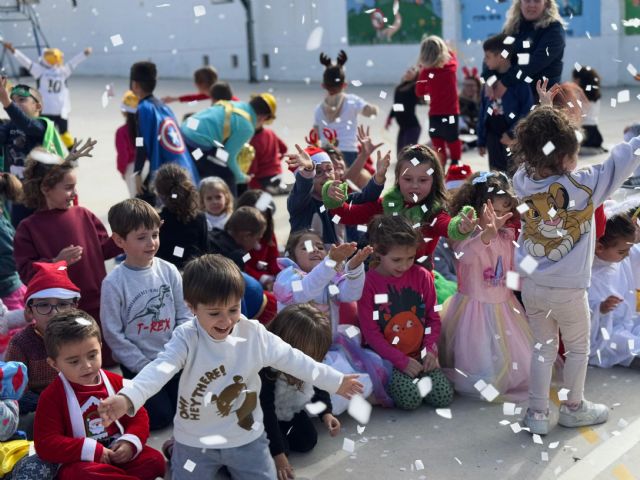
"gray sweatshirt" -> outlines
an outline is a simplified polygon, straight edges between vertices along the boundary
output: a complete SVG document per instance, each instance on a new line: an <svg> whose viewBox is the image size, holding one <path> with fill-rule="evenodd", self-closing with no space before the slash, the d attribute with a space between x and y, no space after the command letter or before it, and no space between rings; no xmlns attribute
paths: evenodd
<svg viewBox="0 0 640 480"><path fill-rule="evenodd" d="M152 266L144 269L136 269L123 264L118 266L103 280L101 294L101 320L105 340L112 349L114 357L128 369L138 373L145 365L154 360L170 339L173 331L177 326L193 318L183 299L182 279L175 265L155 257Z"/></svg>
<svg viewBox="0 0 640 480"><path fill-rule="evenodd" d="M594 210L606 200L633 172L640 164L640 155L633 153L640 149L640 136L627 143L621 143L613 148L609 157L604 163L577 170L563 175L555 175L539 180L531 179L521 165L513 178L513 185L516 194L530 209L522 215L523 225L518 242L519 246L516 251L516 259L522 278L529 278L539 285L549 287L584 289L589 287L596 239L593 218Z"/></svg>

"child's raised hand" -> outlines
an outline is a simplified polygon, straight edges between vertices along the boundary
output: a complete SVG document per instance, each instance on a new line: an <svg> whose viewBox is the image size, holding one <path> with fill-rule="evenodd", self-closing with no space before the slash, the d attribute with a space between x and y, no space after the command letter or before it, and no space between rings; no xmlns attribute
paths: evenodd
<svg viewBox="0 0 640 480"><path fill-rule="evenodd" d="M82 246L69 245L68 247L63 248L53 260L54 263L64 260L67 264L69 266L77 262L82 258L83 250Z"/></svg>
<svg viewBox="0 0 640 480"><path fill-rule="evenodd" d="M357 245L354 241L349 243L344 243L337 246L336 245L332 245L329 251L328 256L329 258L339 264L344 261L352 255L357 249Z"/></svg>
<svg viewBox="0 0 640 480"><path fill-rule="evenodd" d="M361 147L360 153L368 157L378 148L384 143L382 142L376 145L374 145L371 139L370 134L370 128L368 125L366 128L362 125L358 125L357 130L357 139Z"/></svg>
<svg viewBox="0 0 640 480"><path fill-rule="evenodd" d="M348 269L352 270L358 267L372 254L374 250L372 246L368 245L356 252L351 258L348 263Z"/></svg>
<svg viewBox="0 0 640 480"><path fill-rule="evenodd" d="M89 137L82 145L82 140L74 139L74 142L65 160L69 162L74 162L83 157L92 157L91 153L97 143L97 140L93 140Z"/></svg>
<svg viewBox="0 0 640 480"><path fill-rule="evenodd" d="M560 89L559 84L555 84L550 90L547 90L548 82L548 78L544 78L544 80L538 80L536 83L536 88L539 98L540 104L543 106L553 106L553 100L558 93Z"/></svg>
<svg viewBox="0 0 640 480"><path fill-rule="evenodd" d="M475 211L472 207L465 215L461 215L461 219L460 223L458 227L460 233L464 235L472 232L475 228L478 220L474 219Z"/></svg>
<svg viewBox="0 0 640 480"><path fill-rule="evenodd" d="M113 451L108 448L104 447L103 450L102 454L98 463L109 464L111 464L111 457L113 453Z"/></svg>
<svg viewBox="0 0 640 480"><path fill-rule="evenodd" d="M297 144L294 145L298 153L293 153L284 155L284 156L289 167L293 167L295 168L300 167L306 170L310 171L314 169L313 163L308 153Z"/></svg>
<svg viewBox="0 0 640 480"><path fill-rule="evenodd" d="M341 427L341 423L336 417L329 413L323 415L322 420L325 425L329 431L330 437L335 437L340 431Z"/></svg>
<svg viewBox="0 0 640 480"><path fill-rule="evenodd" d="M342 183L340 180L334 180L331 184L327 191L327 195L332 199L340 203L345 202L346 198L343 191L341 187Z"/></svg>
<svg viewBox="0 0 640 480"><path fill-rule="evenodd" d="M110 458L112 464L123 464L131 461L136 451L134 446L130 442L126 441L118 441L112 448L112 452Z"/></svg>
<svg viewBox="0 0 640 480"><path fill-rule="evenodd" d="M85 56L88 56L92 54L92 48L90 47L86 47L83 52Z"/></svg>
<svg viewBox="0 0 640 480"><path fill-rule="evenodd" d="M499 229L503 227L506 222L512 217L513 213L509 212L502 216L497 216L493 207L492 201L488 200L486 204L484 205L482 213L482 222L485 227L481 236L484 243L489 243L489 241L496 237Z"/></svg>
<svg viewBox="0 0 640 480"><path fill-rule="evenodd" d="M295 475L293 467L291 466L285 453L282 453L274 456L274 462L276 467L277 475L277 480L285 480L294 479Z"/></svg>
<svg viewBox="0 0 640 480"><path fill-rule="evenodd" d="M117 394L101 401L98 407L98 412L102 420L104 427L106 428L112 423L120 418L127 413L127 412L132 406L130 401L125 395Z"/></svg>
<svg viewBox="0 0 640 480"><path fill-rule="evenodd" d="M11 100L9 92L7 89L8 79L4 75L0 79L0 102L5 109L11 104Z"/></svg>
<svg viewBox="0 0 640 480"><path fill-rule="evenodd" d="M391 152L389 151L383 156L379 150L377 153L376 169L375 176L375 181L380 185L385 183L386 179L386 174L390 165L391 159Z"/></svg>
<svg viewBox="0 0 640 480"><path fill-rule="evenodd" d="M615 296L610 296L606 299L600 305L600 311L602 314L606 314L610 312L616 308L619 304L623 302L623 299Z"/></svg>
<svg viewBox="0 0 640 480"><path fill-rule="evenodd" d="M356 394L362 394L364 391L364 386L356 379L360 376L356 374L347 374L349 375L344 375L341 384L336 393L344 397L344 398L351 399L352 396Z"/></svg>
<svg viewBox="0 0 640 480"><path fill-rule="evenodd" d="M409 362L403 371L407 375L412 378L414 378L418 375L423 371L423 365L418 361L413 358L409 358Z"/></svg>

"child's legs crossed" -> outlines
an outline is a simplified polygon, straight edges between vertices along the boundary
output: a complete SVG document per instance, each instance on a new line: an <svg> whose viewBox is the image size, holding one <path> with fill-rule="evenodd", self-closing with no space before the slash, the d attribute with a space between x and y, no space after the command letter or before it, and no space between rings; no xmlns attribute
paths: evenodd
<svg viewBox="0 0 640 480"><path fill-rule="evenodd" d="M270 453L266 433L263 433L259 438L248 444L239 447L226 449L221 449L222 464L226 466L233 479L244 480L270 480L276 478L276 473L274 461Z"/></svg>
<svg viewBox="0 0 640 480"><path fill-rule="evenodd" d="M453 385L440 368L438 368L426 373L424 376L429 376L432 381L432 389L424 398L424 403L436 408L443 408L448 406L453 402L454 390Z"/></svg>
<svg viewBox="0 0 640 480"><path fill-rule="evenodd" d="M422 398L419 390L417 386L414 382L414 379L394 367L392 375L387 388L389 396L391 397L396 407L401 409L410 410L418 408L422 402Z"/></svg>

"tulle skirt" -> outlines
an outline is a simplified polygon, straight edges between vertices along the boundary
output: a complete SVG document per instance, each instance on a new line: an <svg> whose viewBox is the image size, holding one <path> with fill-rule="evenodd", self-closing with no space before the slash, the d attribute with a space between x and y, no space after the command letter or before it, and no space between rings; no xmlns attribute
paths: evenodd
<svg viewBox="0 0 640 480"><path fill-rule="evenodd" d="M479 397L484 397L480 393L484 384L491 384L500 394L494 401L522 401L528 397L528 383L533 344L531 332L522 306L513 295L506 302L497 304L482 303L458 292L444 306L442 317L442 327L439 348L441 365L445 373L454 384L455 390L461 394Z"/></svg>

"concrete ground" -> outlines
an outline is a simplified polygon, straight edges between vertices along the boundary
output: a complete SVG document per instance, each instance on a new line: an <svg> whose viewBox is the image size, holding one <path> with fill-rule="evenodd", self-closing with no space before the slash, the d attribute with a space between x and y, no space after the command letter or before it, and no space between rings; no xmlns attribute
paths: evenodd
<svg viewBox="0 0 640 480"><path fill-rule="evenodd" d="M527 480L544 479L640 479L640 411L635 403L640 392L639 372L623 368L605 369L589 368L585 395L590 399L608 404L611 408L610 419L605 425L575 430L558 427L536 444L527 432L516 433L520 415L508 416L503 413L503 406L457 396L450 410L452 418L444 418L428 407L411 412L374 408L370 423L358 434L356 422L345 414L341 418L343 429L337 438L330 438L319 423L319 443L312 453L290 457L298 478L319 479L361 478L376 479L482 479L486 478ZM93 137L99 140L93 159L82 159L79 171L79 201L105 221L108 207L127 196L126 188L115 168L114 131L123 122L117 106L127 81L116 78L72 78L70 82L73 109L70 119L70 131L79 138ZM234 93L244 100L250 93L270 89L278 99L277 119L272 127L292 149L295 142L302 143L312 125L313 109L323 96L318 84L259 84L233 83ZM608 145L621 141L623 126L638 120L638 89L631 90L631 101L611 108L608 100L618 94L616 90L605 91L599 125ZM385 148L395 149L395 128L384 131L384 120L392 104L393 86L365 86L349 90L382 107L379 118L364 122L371 125L373 139L386 142ZM286 208L286 197L277 197L276 230L281 244L285 241L289 230ZM192 85L186 81L162 80L157 91L159 96L193 91ZM487 168L487 161L471 151L462 157L474 170ZM107 84L113 84L116 95L106 108L102 108L102 95ZM152 433L150 444L158 448L170 434L170 430ZM175 109L178 116L205 107L200 105L178 105ZM353 454L343 450L343 439L356 441ZM603 161L606 156L581 158L581 164ZM419 113L421 119L426 118L426 110L422 106ZM385 100L380 98L381 91L388 92Z"/></svg>

